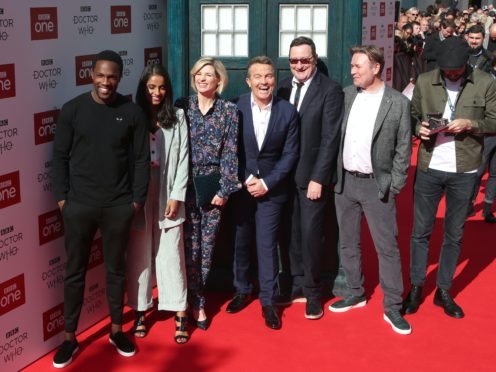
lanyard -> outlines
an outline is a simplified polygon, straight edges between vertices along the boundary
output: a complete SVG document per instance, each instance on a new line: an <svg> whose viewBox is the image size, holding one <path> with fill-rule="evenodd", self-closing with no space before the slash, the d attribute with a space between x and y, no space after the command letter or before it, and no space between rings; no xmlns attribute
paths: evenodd
<svg viewBox="0 0 496 372"><path fill-rule="evenodd" d="M455 108L458 98L459 98L460 90L457 93L454 104L452 103L448 90L446 89L447 96L448 100L448 104L450 109L451 114L450 117L450 121L453 121L455 118L455 114L456 106ZM461 87L460 88L461 90Z"/></svg>

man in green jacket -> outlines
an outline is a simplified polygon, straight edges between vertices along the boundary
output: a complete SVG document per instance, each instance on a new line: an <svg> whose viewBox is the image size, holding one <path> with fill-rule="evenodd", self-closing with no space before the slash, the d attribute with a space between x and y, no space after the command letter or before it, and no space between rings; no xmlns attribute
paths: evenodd
<svg viewBox="0 0 496 372"><path fill-rule="evenodd" d="M411 254L410 275L412 287L404 303L405 314L415 313L420 305L422 287L425 281L428 259L429 241L436 218L436 214L441 197L445 194L446 204L444 227L444 237L441 250L437 275L434 304L443 308L446 314L455 318L462 318L464 314L462 308L455 303L449 292L457 265L466 216L471 200L471 195L476 179L476 173L481 163L484 134L496 132L496 82L486 73L478 69L473 70L467 63L470 49L466 42L459 38L448 38L439 44L438 63L440 67L419 76L413 95L411 104L412 122L415 134L421 141L418 153L417 170L414 188L414 220L411 241ZM441 126L434 130L434 121L428 118L437 118ZM442 126L444 120L447 126Z"/></svg>

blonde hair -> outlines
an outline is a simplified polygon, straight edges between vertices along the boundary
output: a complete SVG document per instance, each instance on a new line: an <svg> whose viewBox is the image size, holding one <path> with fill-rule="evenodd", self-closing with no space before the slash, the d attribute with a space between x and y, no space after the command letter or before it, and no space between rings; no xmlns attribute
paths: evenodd
<svg viewBox="0 0 496 372"><path fill-rule="evenodd" d="M217 94L221 94L226 88L228 83L228 76L227 71L225 67L221 61L216 59L212 57L202 57L196 61L192 68L190 72L191 80L191 86L196 93L197 91L194 80L195 75L203 68L208 65L212 66L214 68L216 76L219 80L218 86L216 90Z"/></svg>

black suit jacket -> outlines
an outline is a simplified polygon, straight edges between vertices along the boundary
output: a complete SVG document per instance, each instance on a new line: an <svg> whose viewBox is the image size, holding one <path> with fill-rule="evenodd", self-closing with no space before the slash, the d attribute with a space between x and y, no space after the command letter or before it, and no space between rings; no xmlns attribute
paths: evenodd
<svg viewBox="0 0 496 372"><path fill-rule="evenodd" d="M241 139L239 160L240 180L244 183L250 174L260 176L267 186L269 190L264 198L276 201L287 201L289 175L298 158L299 147L298 130L298 114L292 105L278 97L274 96L267 131L261 149L259 150L254 131L250 93L238 97L237 104L240 116L240 131Z"/></svg>
<svg viewBox="0 0 496 372"><path fill-rule="evenodd" d="M336 182L336 162L339 146L339 136L343 113L343 94L342 87L318 71L313 78L301 104L299 113L300 121L300 155L295 174L295 181L298 187L306 188L311 180L326 186ZM292 88L292 76L281 81L278 91L279 96L289 101Z"/></svg>

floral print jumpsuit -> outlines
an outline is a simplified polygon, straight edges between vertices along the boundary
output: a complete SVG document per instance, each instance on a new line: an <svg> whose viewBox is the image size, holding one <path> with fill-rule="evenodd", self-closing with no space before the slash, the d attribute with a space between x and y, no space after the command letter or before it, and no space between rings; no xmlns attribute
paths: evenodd
<svg viewBox="0 0 496 372"><path fill-rule="evenodd" d="M238 131L238 114L236 105L226 100L217 98L212 107L204 116L199 108L197 94L177 101L176 105L185 110L189 128L190 150L190 161L189 178L185 204L186 210L186 220L184 226L185 252L189 302L195 309L204 308L205 303L204 288L211 267L212 257L221 218L221 208L210 204L200 207L196 207L196 200L192 177L199 175L207 175L217 170L221 172L220 189L216 194L220 197L226 199L234 192L239 190L241 186L238 177L238 157L237 153Z"/></svg>

